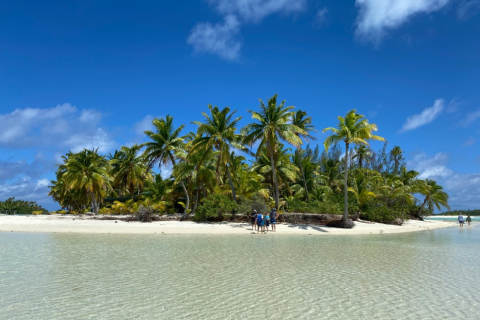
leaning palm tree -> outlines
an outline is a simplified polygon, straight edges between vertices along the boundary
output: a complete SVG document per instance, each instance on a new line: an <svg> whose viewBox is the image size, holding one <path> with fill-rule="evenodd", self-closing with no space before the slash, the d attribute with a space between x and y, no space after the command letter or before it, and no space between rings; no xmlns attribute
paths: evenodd
<svg viewBox="0 0 480 320"><path fill-rule="evenodd" d="M284 107L285 99L277 106L277 93L269 99L266 106L260 98L260 112L249 110L247 111L252 114L252 118L258 122L248 124L240 131L245 137L244 142L250 146L259 141L259 145L256 154L257 158L262 151L262 147L266 147L271 161L272 169L272 179L275 187L273 192L276 208L279 204L279 190L276 172L275 154L276 154L280 140L285 141L296 147L302 144L302 141L297 134L307 135L306 131L291 123L291 120L294 114L293 110L294 106Z"/></svg>
<svg viewBox="0 0 480 320"><path fill-rule="evenodd" d="M437 184L434 180L426 179L425 181L421 182L421 186L418 191L425 196L424 201L418 212L419 217L426 205L430 213L434 213L433 212L435 206L439 211L442 206L450 209L448 202L449 197L447 193L443 191L443 187Z"/></svg>
<svg viewBox="0 0 480 320"><path fill-rule="evenodd" d="M307 113L299 109L292 117L292 124L305 131L305 134L297 133L297 136L302 137L305 141L309 142L309 140L316 140L316 138L309 133L315 131L314 127L311 123L313 118L309 117L306 117ZM307 202L309 202L308 186L306 181L304 169L302 165L302 161L300 158L299 164L303 182ZM297 146L296 155L302 159L300 152L300 145Z"/></svg>
<svg viewBox="0 0 480 320"><path fill-rule="evenodd" d="M168 115L164 118L155 118L152 122L156 128L156 132L149 131L145 131L145 134L153 141L142 144L146 147L144 154L145 158L151 168L157 162L160 168L161 165L166 165L170 163L175 167L177 158L178 160L177 154L181 152L184 145L183 139L180 135L181 130L184 128L184 124L175 129L173 125L173 117ZM188 212L189 204L189 196L188 191L182 179L179 183L183 189L186 197L185 212L186 214Z"/></svg>
<svg viewBox="0 0 480 320"><path fill-rule="evenodd" d="M322 132L331 131L333 134L326 138L324 144L325 149L328 153L329 146L340 141L344 141L346 146L344 176L344 211L342 221L347 221L348 217L348 170L349 148L350 144L363 145L368 145L367 141L372 140L385 141L384 138L372 134L373 131L377 131L377 126L374 124L370 124L364 116L356 113L355 109L348 112L344 118L340 116L338 117L339 123L337 124L337 128L329 127L324 129Z"/></svg>
<svg viewBox="0 0 480 320"><path fill-rule="evenodd" d="M236 127L241 117L232 119L237 110L230 112L230 108L226 107L221 110L216 106L208 105L211 115L201 112L205 118L205 122L193 121L198 126L197 133L197 137L188 144L191 146L189 156L202 152L204 156L198 163L198 167L205 158L214 151L218 151L216 169L217 183L220 184L220 167L225 168L225 172L228 178L232 194L233 199L236 203L235 189L233 184L229 167L231 160L231 147L246 151L246 148L241 145L241 136L236 133Z"/></svg>

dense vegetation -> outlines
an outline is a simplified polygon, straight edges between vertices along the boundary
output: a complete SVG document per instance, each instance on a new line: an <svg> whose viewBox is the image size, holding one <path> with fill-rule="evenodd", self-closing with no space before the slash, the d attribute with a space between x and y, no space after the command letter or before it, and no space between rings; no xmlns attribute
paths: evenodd
<svg viewBox="0 0 480 320"><path fill-rule="evenodd" d="M50 195L66 210L72 212L119 213L136 212L142 207L158 213L195 213L194 220L222 220L227 215L250 212L254 207L263 211L275 206L280 211L331 214L343 214L342 220L347 221L349 215L389 223L400 223L409 215L420 215L433 212L434 208L448 207L448 196L435 181L418 179L418 172L406 169L402 150L397 145L387 152L387 142L381 150L375 153L368 144L370 140L384 141L384 138L373 134L378 128L353 109L344 117L338 117L338 125L323 130L333 133L325 140L322 147L301 146L314 140L312 119L305 112L277 102L276 94L265 103L260 100L259 111L248 110L253 121L240 129L237 124L242 117L235 117L236 111L209 105L209 113L202 113L204 120L192 122L198 127L196 132L182 133L184 125L175 127L172 116L153 120L155 131L145 131L150 142L130 147L123 147L112 154L102 155L96 150L86 150L76 153L69 152L63 158L63 163L58 165L56 180L52 182ZM171 175L165 179L153 170L171 166ZM413 194L422 196L417 203Z"/></svg>
<svg viewBox="0 0 480 320"><path fill-rule="evenodd" d="M0 201L0 213L11 214L26 214L39 213L37 214L44 213L48 213L48 211L33 201L29 201L17 200L16 201L14 197L6 199L5 201Z"/></svg>
<svg viewBox="0 0 480 320"><path fill-rule="evenodd" d="M472 216L480 216L480 209L470 209L468 210L455 210L443 212L442 215L453 216L457 216L461 214L464 215L468 215L468 214Z"/></svg>

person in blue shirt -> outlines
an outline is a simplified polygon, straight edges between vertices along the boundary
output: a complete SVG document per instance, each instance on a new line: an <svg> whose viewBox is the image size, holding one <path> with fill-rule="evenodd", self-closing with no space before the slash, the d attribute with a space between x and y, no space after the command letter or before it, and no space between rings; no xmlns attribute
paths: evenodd
<svg viewBox="0 0 480 320"><path fill-rule="evenodd" d="M458 217L459 225L460 223L460 228L463 228L464 220L464 218L462 214L461 213Z"/></svg>
<svg viewBox="0 0 480 320"><path fill-rule="evenodd" d="M262 232L263 234L264 226L263 216L260 212L259 214L258 212L256 221L257 225L257 235L260 232Z"/></svg>
<svg viewBox="0 0 480 320"><path fill-rule="evenodd" d="M266 232L270 231L269 230L270 221L270 217L268 213L266 213L264 219L265 220Z"/></svg>

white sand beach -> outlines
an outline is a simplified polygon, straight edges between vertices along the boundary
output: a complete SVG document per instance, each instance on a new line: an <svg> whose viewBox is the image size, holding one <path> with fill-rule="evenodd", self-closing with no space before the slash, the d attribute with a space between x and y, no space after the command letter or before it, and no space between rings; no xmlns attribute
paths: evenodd
<svg viewBox="0 0 480 320"><path fill-rule="evenodd" d="M101 220L86 216L57 215L41 216L20 216L0 215L0 232L80 233L115 234L218 234L252 234L251 225L246 223L198 223L190 221L159 221L150 223L132 222L127 222L119 220ZM364 222L355 222L354 229L343 229L312 225L294 225L282 223L277 224L277 232L268 232L273 235L288 234L303 235L349 235L389 234L421 231L455 226L457 223L440 221L423 221L409 220L401 226Z"/></svg>

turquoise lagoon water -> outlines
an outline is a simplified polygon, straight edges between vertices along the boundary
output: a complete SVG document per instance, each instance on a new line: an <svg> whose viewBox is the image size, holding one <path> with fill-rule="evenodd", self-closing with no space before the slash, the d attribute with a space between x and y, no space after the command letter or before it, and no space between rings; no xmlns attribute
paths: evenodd
<svg viewBox="0 0 480 320"><path fill-rule="evenodd" d="M480 224L463 230L457 227L396 235L338 236L227 235L117 235L0 233L0 319L298 319L478 319L480 278L479 267Z"/></svg>

